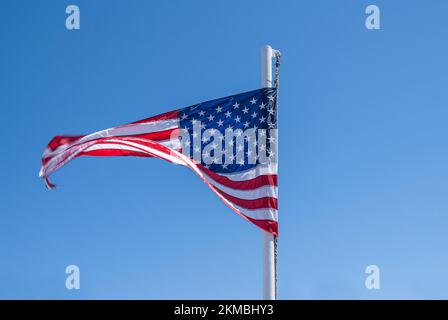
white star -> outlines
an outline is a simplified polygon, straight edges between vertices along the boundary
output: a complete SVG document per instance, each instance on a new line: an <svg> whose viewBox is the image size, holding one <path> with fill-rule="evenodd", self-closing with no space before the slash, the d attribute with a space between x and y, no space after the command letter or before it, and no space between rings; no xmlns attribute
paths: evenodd
<svg viewBox="0 0 448 320"><path fill-rule="evenodd" d="M212 149L216 149L218 146L219 145L215 142L212 144L211 145Z"/></svg>
<svg viewBox="0 0 448 320"><path fill-rule="evenodd" d="M194 148L194 152L196 152L196 153L200 151L200 147L199 146L195 146Z"/></svg>
<svg viewBox="0 0 448 320"><path fill-rule="evenodd" d="M212 115L211 114L208 118L209 121L213 121L214 120L214 116Z"/></svg>
<svg viewBox="0 0 448 320"><path fill-rule="evenodd" d="M192 134L193 138L197 138L198 137L198 133L197 132L193 132Z"/></svg>
<svg viewBox="0 0 448 320"><path fill-rule="evenodd" d="M266 105L263 103L262 103L259 105L260 109L264 109Z"/></svg>
<svg viewBox="0 0 448 320"><path fill-rule="evenodd" d="M271 95L269 96L268 97L269 101L272 101L270 102L274 101L274 97Z"/></svg>
<svg viewBox="0 0 448 320"><path fill-rule="evenodd" d="M244 160L242 159L238 162L240 164L238 165L242 165L240 166L244 165Z"/></svg>
<svg viewBox="0 0 448 320"><path fill-rule="evenodd" d="M266 119L263 115L260 119L260 123L264 123Z"/></svg>
<svg viewBox="0 0 448 320"><path fill-rule="evenodd" d="M227 169L228 165L227 167L227 164L223 164L222 167L222 169Z"/></svg>
<svg viewBox="0 0 448 320"><path fill-rule="evenodd" d="M202 109L199 113L199 116L204 116L205 115L205 111L203 110Z"/></svg>
<svg viewBox="0 0 448 320"><path fill-rule="evenodd" d="M202 137L202 142L205 143L209 140L209 138L205 136Z"/></svg>
<svg viewBox="0 0 448 320"><path fill-rule="evenodd" d="M250 127L249 126L249 122L247 120L244 124L244 128Z"/></svg>
<svg viewBox="0 0 448 320"><path fill-rule="evenodd" d="M228 110L225 114L228 119L231 115L231 112Z"/></svg>
<svg viewBox="0 0 448 320"><path fill-rule="evenodd" d="M257 100L253 97L251 101L250 99L250 101L252 105L256 104Z"/></svg>
<svg viewBox="0 0 448 320"><path fill-rule="evenodd" d="M184 113L181 117L181 120L183 120L187 119L187 115L185 114Z"/></svg>
<svg viewBox="0 0 448 320"><path fill-rule="evenodd" d="M238 123L239 123L241 119L238 115L235 119L235 122Z"/></svg>
<svg viewBox="0 0 448 320"><path fill-rule="evenodd" d="M257 114L255 111L254 111L252 115L251 114L252 118L256 118Z"/></svg>
<svg viewBox="0 0 448 320"><path fill-rule="evenodd" d="M219 127L224 125L222 124L224 123L223 120L220 119L220 121L219 119L217 123Z"/></svg>
<svg viewBox="0 0 448 320"><path fill-rule="evenodd" d="M235 131L235 135L238 137L241 137L242 133L242 130L239 129Z"/></svg>
<svg viewBox="0 0 448 320"><path fill-rule="evenodd" d="M232 131L233 129L233 128L230 124L226 130L228 131Z"/></svg>
<svg viewBox="0 0 448 320"><path fill-rule="evenodd" d="M240 143L237 147L237 151L239 151L239 152L243 150L244 148Z"/></svg>
<svg viewBox="0 0 448 320"><path fill-rule="evenodd" d="M235 161L235 156L234 155L230 155L229 157L231 162L233 163L234 159Z"/></svg>
<svg viewBox="0 0 448 320"><path fill-rule="evenodd" d="M243 111L242 109L243 113L247 114L249 110L247 107L244 107Z"/></svg>
<svg viewBox="0 0 448 320"><path fill-rule="evenodd" d="M267 147L263 144L259 146L259 150L264 151L266 148Z"/></svg>
<svg viewBox="0 0 448 320"><path fill-rule="evenodd" d="M190 142L191 141L187 140L183 143L184 146L189 147L190 146Z"/></svg>
<svg viewBox="0 0 448 320"><path fill-rule="evenodd" d="M274 143L275 142L275 138L273 137L271 135L268 139L270 143Z"/></svg>
<svg viewBox="0 0 448 320"><path fill-rule="evenodd" d="M275 127L275 124L271 122L271 123L268 124L269 128L272 129Z"/></svg>
<svg viewBox="0 0 448 320"><path fill-rule="evenodd" d="M236 103L232 106L236 109L238 109L240 105L238 102L234 102Z"/></svg>
<svg viewBox="0 0 448 320"><path fill-rule="evenodd" d="M220 106L219 105L216 109L216 110L219 114L222 110L222 107Z"/></svg>
<svg viewBox="0 0 448 320"><path fill-rule="evenodd" d="M202 128L200 129L205 129L205 124L203 123L201 123L200 127Z"/></svg>
<svg viewBox="0 0 448 320"><path fill-rule="evenodd" d="M228 146L232 147L234 145L234 141L232 140L231 139L228 143Z"/></svg>
<svg viewBox="0 0 448 320"><path fill-rule="evenodd" d="M273 108L269 108L268 110L269 114L273 115L274 113L274 112Z"/></svg>

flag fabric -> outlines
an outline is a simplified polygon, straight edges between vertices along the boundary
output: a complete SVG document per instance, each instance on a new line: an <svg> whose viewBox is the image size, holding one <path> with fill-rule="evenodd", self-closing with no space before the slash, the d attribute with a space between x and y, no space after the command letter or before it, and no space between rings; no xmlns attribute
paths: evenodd
<svg viewBox="0 0 448 320"><path fill-rule="evenodd" d="M73 159L82 156L129 156L154 157L188 167L196 173L225 204L242 217L275 236L278 235L277 134L277 112L276 107L277 91L273 88L264 88L240 94L201 103L124 125L114 127L87 135L67 136L57 136L52 139L43 153L39 176L44 179L47 187L51 189L55 186L48 180L50 175Z"/></svg>

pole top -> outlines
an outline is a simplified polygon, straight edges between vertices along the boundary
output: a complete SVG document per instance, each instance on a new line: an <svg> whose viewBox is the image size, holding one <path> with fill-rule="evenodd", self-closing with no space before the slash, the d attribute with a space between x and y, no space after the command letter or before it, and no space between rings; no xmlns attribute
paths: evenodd
<svg viewBox="0 0 448 320"><path fill-rule="evenodd" d="M281 56L281 52L278 50L274 49L269 45L264 45L263 47L262 45L262 50L266 52L268 52L268 57L270 54L271 58L279 57Z"/></svg>

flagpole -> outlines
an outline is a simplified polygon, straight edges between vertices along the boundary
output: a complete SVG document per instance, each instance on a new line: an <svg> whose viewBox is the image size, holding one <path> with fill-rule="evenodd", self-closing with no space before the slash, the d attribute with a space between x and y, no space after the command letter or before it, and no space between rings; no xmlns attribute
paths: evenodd
<svg viewBox="0 0 448 320"><path fill-rule="evenodd" d="M263 253L262 257L263 261L263 294L262 296L264 300L276 300L276 272L275 249L275 240L273 235L263 230L262 233L262 249ZM268 45L266 45L261 48L261 86L264 88L273 86L272 79L272 61L275 51Z"/></svg>

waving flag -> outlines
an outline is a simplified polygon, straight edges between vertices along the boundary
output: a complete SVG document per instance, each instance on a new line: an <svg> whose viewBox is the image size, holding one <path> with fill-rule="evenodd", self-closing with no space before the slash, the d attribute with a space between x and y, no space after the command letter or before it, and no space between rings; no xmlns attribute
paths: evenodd
<svg viewBox="0 0 448 320"><path fill-rule="evenodd" d="M39 176L45 179L46 187L51 188L55 187L49 180L50 175L76 157L85 156L129 156L156 157L177 164L189 167L203 180L222 201L238 214L274 236L278 236L277 209L278 211L276 144L277 115L276 106L277 93L275 88L266 88L205 102L142 120L96 132L89 135L73 136L57 136L52 139L44 152Z"/></svg>

